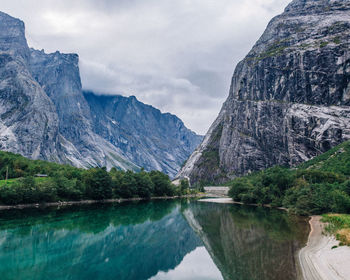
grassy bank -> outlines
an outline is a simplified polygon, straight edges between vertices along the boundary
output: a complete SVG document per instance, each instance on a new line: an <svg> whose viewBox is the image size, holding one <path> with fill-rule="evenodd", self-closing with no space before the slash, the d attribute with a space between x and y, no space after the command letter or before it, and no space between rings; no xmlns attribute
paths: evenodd
<svg viewBox="0 0 350 280"><path fill-rule="evenodd" d="M284 207L295 213L303 215L330 213L350 213L350 140L319 156L292 169L278 166L235 179L227 184L230 186L229 195L236 201L247 204L270 205L276 207Z"/></svg>
<svg viewBox="0 0 350 280"><path fill-rule="evenodd" d="M326 230L328 232L335 235L337 240L341 243L339 243L340 246L345 245L350 246L350 215L348 214L325 214L323 215L322 216L322 222L327 223Z"/></svg>

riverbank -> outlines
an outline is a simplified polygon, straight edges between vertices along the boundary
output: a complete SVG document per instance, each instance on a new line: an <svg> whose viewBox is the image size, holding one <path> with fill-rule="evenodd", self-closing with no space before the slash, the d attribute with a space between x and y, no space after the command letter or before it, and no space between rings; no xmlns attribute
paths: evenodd
<svg viewBox="0 0 350 280"><path fill-rule="evenodd" d="M54 207L63 206L82 205L102 203L117 203L137 201L158 200L178 199L181 198L198 198L205 197L205 194L192 194L194 195L174 196L159 197L143 198L138 198L118 199L96 200L92 200L70 201L65 201L45 203L22 204L16 205L0 205L0 211L3 210L19 209L36 208L41 208Z"/></svg>
<svg viewBox="0 0 350 280"><path fill-rule="evenodd" d="M303 278L309 280L329 280L327 279L342 280L349 279L350 271L350 247L346 246L336 247L339 243L334 236L324 235L323 233L325 224L321 222L321 216L312 216L309 222L311 229L308 240L307 245L299 251L299 261Z"/></svg>

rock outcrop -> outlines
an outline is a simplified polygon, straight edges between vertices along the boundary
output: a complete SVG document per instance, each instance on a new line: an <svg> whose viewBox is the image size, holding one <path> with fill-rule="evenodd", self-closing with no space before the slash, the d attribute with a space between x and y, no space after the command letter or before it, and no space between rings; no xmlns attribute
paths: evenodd
<svg viewBox="0 0 350 280"><path fill-rule="evenodd" d="M275 165L294 166L326 151L332 147L350 138L350 2L346 0L295 0L285 9L284 13L272 19L264 33L246 57L236 67L232 80L229 96L224 104L218 117L210 128L203 142L191 156L177 177L189 176L192 181L225 181L231 178Z"/></svg>
<svg viewBox="0 0 350 280"><path fill-rule="evenodd" d="M106 166L107 168L116 167L124 170L128 169L136 170L143 166L146 170L160 170L172 176L179 170L180 166L200 142L202 138L186 128L180 119L170 114L161 114L159 110L138 101L134 98L96 96L92 94L84 96L79 71L79 58L77 54L64 54L57 52L50 54L29 48L26 41L24 23L4 13L0 13L0 149L20 154L33 159L40 159L71 164L78 167Z"/></svg>

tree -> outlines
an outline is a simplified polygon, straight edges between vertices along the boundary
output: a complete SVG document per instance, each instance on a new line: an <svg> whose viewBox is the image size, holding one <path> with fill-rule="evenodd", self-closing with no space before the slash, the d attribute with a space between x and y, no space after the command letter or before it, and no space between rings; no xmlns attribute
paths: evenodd
<svg viewBox="0 0 350 280"><path fill-rule="evenodd" d="M174 195L174 189L172 186L169 176L159 171L152 171L148 174L150 174L150 177L154 185L154 195L157 196L163 196L165 195L170 196Z"/></svg>
<svg viewBox="0 0 350 280"><path fill-rule="evenodd" d="M181 194L187 194L189 190L189 183L187 179L182 179L180 182L180 188Z"/></svg>
<svg viewBox="0 0 350 280"><path fill-rule="evenodd" d="M137 196L137 182L135 178L134 173L131 171L127 171L122 178L117 192L119 195L120 196L124 198L130 198L136 196Z"/></svg>
<svg viewBox="0 0 350 280"><path fill-rule="evenodd" d="M148 173L144 171L142 171L140 172L135 174L135 178L137 183L137 194L141 197L146 198L150 198L152 194L154 189L154 185Z"/></svg>
<svg viewBox="0 0 350 280"><path fill-rule="evenodd" d="M105 199L112 198L112 181L110 176L106 170L105 168L93 168L86 171L84 178L84 182L86 186L86 191L89 198L96 199Z"/></svg>

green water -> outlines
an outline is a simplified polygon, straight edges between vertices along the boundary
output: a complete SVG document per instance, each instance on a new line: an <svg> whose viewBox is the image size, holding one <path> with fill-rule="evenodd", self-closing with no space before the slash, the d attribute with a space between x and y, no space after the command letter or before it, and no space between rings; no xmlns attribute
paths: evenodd
<svg viewBox="0 0 350 280"><path fill-rule="evenodd" d="M100 205L54 209L37 209L0 212L0 280L15 279L37 280L84 279L196 279L200 280L211 279L297 279L296 251L304 245L308 232L307 220L288 215L281 211L249 207L198 202L178 201L173 200L109 205Z"/></svg>

